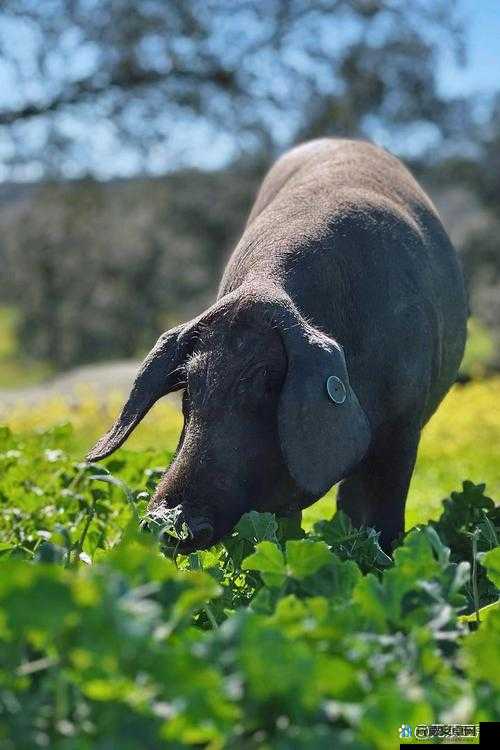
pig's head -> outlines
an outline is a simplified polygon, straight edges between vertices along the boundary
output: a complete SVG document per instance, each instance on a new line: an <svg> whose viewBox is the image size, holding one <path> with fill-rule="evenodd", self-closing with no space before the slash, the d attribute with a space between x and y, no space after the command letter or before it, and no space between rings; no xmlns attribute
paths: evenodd
<svg viewBox="0 0 500 750"><path fill-rule="evenodd" d="M142 365L128 400L112 428L96 445L87 458L91 461L102 459L117 449L158 399L171 391L183 389L184 425L175 458L158 485L148 513L159 520L170 520L183 552L210 546L231 530L244 513L252 509L286 513L309 505L347 475L365 456L370 438L367 419L350 384L342 347L306 322L286 294L280 291L260 294L240 289L224 297L200 317L163 334Z"/></svg>

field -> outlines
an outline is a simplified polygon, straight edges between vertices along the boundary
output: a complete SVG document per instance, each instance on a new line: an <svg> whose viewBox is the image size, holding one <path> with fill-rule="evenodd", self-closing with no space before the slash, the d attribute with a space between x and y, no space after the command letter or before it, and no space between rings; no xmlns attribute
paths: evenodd
<svg viewBox="0 0 500 750"><path fill-rule="evenodd" d="M245 515L234 534L209 551L184 557L163 546L162 528L138 531L150 492L176 445L181 420L175 400L158 404L126 446L100 466L81 463L86 448L107 428L122 398L118 393L103 406L87 391L75 407L58 401L10 413L0 431L0 555L0 747L15 750L49 747L62 750L204 747L293 750L325 747L386 750L399 747L401 725L468 724L500 718L500 611L496 605L500 580L500 513L490 498L499 499L500 377L455 387L425 432L407 507L407 535L390 560L379 548L375 532L353 530L345 516L334 513L334 498L327 496L304 513L303 528L264 513Z"/></svg>
<svg viewBox="0 0 500 750"><path fill-rule="evenodd" d="M485 482L492 497L500 498L500 460L498 454L500 437L500 377L474 382L465 387L457 386L452 390L424 431L417 466L411 486L407 511L407 529L440 513L441 501L465 479L478 483ZM25 409L21 407L11 413L6 421L14 431L24 433L31 430L46 429L56 424L71 423L73 430L64 449L76 460L81 460L94 441L107 430L123 401L124 394L112 394L105 405L96 399L91 391L83 389L78 407L71 407L62 399L46 402L41 407ZM175 449L183 420L175 400L165 399L157 405L139 426L127 443L127 449L134 451L151 450L154 454L151 459L154 464L165 464L168 454ZM304 522L307 529L314 520L331 516L334 507L331 494L304 513Z"/></svg>

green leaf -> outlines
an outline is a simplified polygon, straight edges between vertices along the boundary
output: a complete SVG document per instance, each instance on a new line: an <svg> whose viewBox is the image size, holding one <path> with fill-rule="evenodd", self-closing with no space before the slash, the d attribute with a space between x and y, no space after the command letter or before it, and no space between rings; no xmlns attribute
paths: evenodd
<svg viewBox="0 0 500 750"><path fill-rule="evenodd" d="M133 503L134 497L132 492L125 482L116 477L110 475L100 474L94 474L89 477L90 480L104 482L112 485L120 489L125 495L127 499L130 503Z"/></svg>
<svg viewBox="0 0 500 750"><path fill-rule="evenodd" d="M277 716L283 713L299 717L307 706L318 708L319 696L316 687L316 656L303 641L292 642L286 638L279 628L271 625L257 615L253 615L246 620L242 631L239 647L239 663L250 698L262 706L262 712L268 703Z"/></svg>
<svg viewBox="0 0 500 750"><path fill-rule="evenodd" d="M278 587L282 585L286 577L286 571L285 562L283 554L277 545L269 541L263 541L256 545L255 553L244 559L241 566L243 570L255 570L261 573L263 579L266 584L271 587Z"/></svg>
<svg viewBox="0 0 500 750"><path fill-rule="evenodd" d="M500 547L498 547L486 553L481 557L481 564L486 568L488 577L494 584L498 588L500 588Z"/></svg>
<svg viewBox="0 0 500 750"><path fill-rule="evenodd" d="M341 511L305 535L298 514L282 519L268 513L249 512L231 535L207 551L166 560L153 536L139 532L128 501L144 506L165 462L164 452L122 450L102 468L74 462L67 428L19 435L0 428L0 712L4 716L2 740L10 747L86 748L100 745L96 727L108 727L108 744L127 750L138 747L182 746L241 747L286 750L334 747L343 750L387 750L398 745L400 723L494 720L498 714L500 658L499 545L500 513L481 485L467 484L448 499L441 520L410 532L390 560L380 549L376 530L355 528ZM475 613L456 619L471 588L472 533L477 544L477 580L481 623L476 628ZM75 565L81 546L83 557L90 565Z"/></svg>
<svg viewBox="0 0 500 750"><path fill-rule="evenodd" d="M331 562L333 558L328 546L325 542L307 540L290 540L286 542L287 571L291 576L300 580L312 575L321 568Z"/></svg>
<svg viewBox="0 0 500 750"><path fill-rule="evenodd" d="M375 575L369 574L360 579L353 592L353 600L359 607L360 612L368 626L376 632L384 632L388 629L387 616L388 616L387 599L384 587Z"/></svg>
<svg viewBox="0 0 500 750"><path fill-rule="evenodd" d="M500 690L500 607L495 607L476 631L467 636L464 640L462 661L464 668L468 670L469 677L475 682L483 682L490 685L496 690Z"/></svg>
<svg viewBox="0 0 500 750"><path fill-rule="evenodd" d="M343 560L354 560L364 572L374 571L374 569L382 570L392 564L392 560L381 548L379 542L380 534L373 529L365 527L355 528L346 514L342 511L338 511L331 520L317 522L314 526L314 537L327 543L335 554Z"/></svg>
<svg viewBox="0 0 500 750"><path fill-rule="evenodd" d="M249 541L255 544L265 540L272 541L276 541L276 533L278 526L274 514L270 513L261 513L256 511L252 511L243 515L238 524L236 529L240 537Z"/></svg>
<svg viewBox="0 0 500 750"><path fill-rule="evenodd" d="M497 601L483 607L479 611L480 621L482 622L489 617L494 613L500 609L500 600ZM477 613L476 612L466 615L462 615L458 618L462 622L473 623L477 623Z"/></svg>
<svg viewBox="0 0 500 750"><path fill-rule="evenodd" d="M319 570L312 576L308 577L303 583L304 589L303 593L308 596L323 596L328 598L332 603L343 604L349 603L354 589L362 577L361 571L356 563L352 560L340 560L337 556L332 554L329 562Z"/></svg>

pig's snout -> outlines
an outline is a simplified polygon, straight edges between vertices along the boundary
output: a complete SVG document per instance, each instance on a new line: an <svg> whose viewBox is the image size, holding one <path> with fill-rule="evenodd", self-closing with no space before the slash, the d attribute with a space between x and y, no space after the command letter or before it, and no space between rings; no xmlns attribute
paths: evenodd
<svg viewBox="0 0 500 750"><path fill-rule="evenodd" d="M195 549L202 549L208 547L214 535L214 529L212 524L207 520L198 520L195 522L191 522L188 526L188 530L191 536L190 542L191 541Z"/></svg>
<svg viewBox="0 0 500 750"><path fill-rule="evenodd" d="M160 506L150 511L148 521L161 528L160 539L167 545L177 544L181 547L197 549L208 547L214 535L214 526L209 518L204 515L197 515L189 513L181 504L173 508L167 508Z"/></svg>

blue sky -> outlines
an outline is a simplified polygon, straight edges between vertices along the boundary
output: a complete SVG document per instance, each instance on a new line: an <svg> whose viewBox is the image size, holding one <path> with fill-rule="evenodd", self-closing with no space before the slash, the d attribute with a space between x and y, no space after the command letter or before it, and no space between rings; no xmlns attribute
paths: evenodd
<svg viewBox="0 0 500 750"><path fill-rule="evenodd" d="M500 91L500 0L455 0L463 21L465 30L464 39L466 54L465 64L460 64L456 58L455 50L441 46L441 52L437 74L438 85L442 94L447 97L475 96L478 100L475 112L478 117L488 113L488 107L481 106L491 100L491 95ZM400 134L387 132L383 127L376 124L371 129L371 137L381 145L405 157L417 156L423 149L435 146L438 130L428 125L414 131L409 138L403 130Z"/></svg>
<svg viewBox="0 0 500 750"><path fill-rule="evenodd" d="M467 64L465 68L458 67L451 54L445 53L440 66L439 77L443 93L450 95L481 93L490 93L496 90L500 90L500 0L459 0L458 4L466 21L466 34Z"/></svg>

